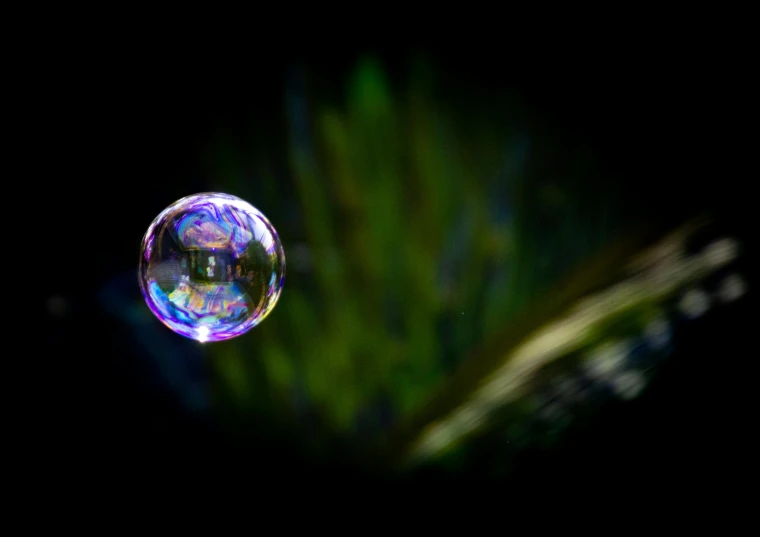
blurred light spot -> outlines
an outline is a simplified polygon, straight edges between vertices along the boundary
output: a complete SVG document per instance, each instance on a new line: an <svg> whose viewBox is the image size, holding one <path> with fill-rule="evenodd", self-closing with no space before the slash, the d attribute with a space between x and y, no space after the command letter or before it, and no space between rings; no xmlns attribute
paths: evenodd
<svg viewBox="0 0 760 537"><path fill-rule="evenodd" d="M451 427L447 427L441 424L435 424L426 431L417 447L417 455L424 458L444 449L450 445L454 440L456 435L454 431Z"/></svg>
<svg viewBox="0 0 760 537"><path fill-rule="evenodd" d="M592 377L598 380L604 380L608 379L623 368L626 357L630 349L630 344L627 342L620 342L604 344L593 351L586 366L589 373Z"/></svg>
<svg viewBox="0 0 760 537"><path fill-rule="evenodd" d="M612 383L616 395L623 399L628 400L634 399L636 397L640 394L646 385L646 381L643 375L637 371L626 371L616 376Z"/></svg>
<svg viewBox="0 0 760 537"><path fill-rule="evenodd" d="M737 274L731 274L722 281L720 285L717 293L720 300L725 303L731 302L738 299L746 293L746 284L741 276Z"/></svg>
<svg viewBox="0 0 760 537"><path fill-rule="evenodd" d="M706 262L711 268L716 268L723 266L737 258L739 248L738 244L735 240L728 238L723 238L712 243L705 248L703 255Z"/></svg>
<svg viewBox="0 0 760 537"><path fill-rule="evenodd" d="M671 335L669 323L664 318L659 318L652 321L645 326L644 333L647 341L651 347L656 350L663 350L670 342Z"/></svg>
<svg viewBox="0 0 760 537"><path fill-rule="evenodd" d="M709 297L705 292L699 289L691 289L682 298L679 303L679 309L686 315L691 318L697 318L703 315L709 307Z"/></svg>
<svg viewBox="0 0 760 537"><path fill-rule="evenodd" d="M54 295L47 300L47 309L49 314L55 317L59 318L63 318L67 316L70 309L69 304L67 299L59 295Z"/></svg>

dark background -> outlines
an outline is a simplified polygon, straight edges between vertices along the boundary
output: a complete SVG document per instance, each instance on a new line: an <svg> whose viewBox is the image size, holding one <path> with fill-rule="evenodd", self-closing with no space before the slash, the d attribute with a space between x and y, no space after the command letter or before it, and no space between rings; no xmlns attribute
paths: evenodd
<svg viewBox="0 0 760 537"><path fill-rule="evenodd" d="M279 484L284 475L310 483L340 479L376 484L372 467L350 465L338 452L331 458L310 458L299 450L298 438L257 416L250 420L261 425L256 433L233 433L206 412L188 410L173 393L146 381L146 358L127 343L135 336L125 323L104 311L102 291L116 275L135 271L140 241L150 221L167 205L185 195L222 187L202 171L211 146L222 144L239 149L255 146L286 162L288 138L283 99L295 65L308 72L316 100L341 102L345 80L362 56L378 57L392 84L403 84L412 58L421 53L437 66L453 107L484 107L473 95L482 94L484 102L506 92L520 102L521 118L556 147L568 138L585 140L601 161L600 173L620 180L628 210L646 215L665 229L702 209L716 209L732 231L747 234L747 174L739 164L747 144L732 122L742 115L743 70L701 41L644 44L621 38L620 43L570 46L559 37L545 47L529 42L520 51L495 39L484 46L449 44L448 40L362 43L267 49L240 61L218 56L119 46L53 60L47 78L56 88L45 93L45 132L53 148L45 158L59 172L43 184L54 216L51 247L43 254L54 262L55 276L42 285L48 310L45 315L44 396L37 397L38 428L54 447L44 465L53 473L89 475L109 483L155 473L218 478L243 475ZM627 480L696 478L694 472L716 478L738 469L745 405L740 371L730 358L753 352L748 323L751 307L747 301L688 328L682 345L645 402L605 416L583 433L572 434L551 456L537 452L513 480L522 484L564 478L605 478L608 485L623 485ZM289 214L260 206L277 227ZM444 474L420 476L418 484L436 483ZM49 309L52 296L63 297L62 307ZM208 375L207 366L198 360L196 375Z"/></svg>

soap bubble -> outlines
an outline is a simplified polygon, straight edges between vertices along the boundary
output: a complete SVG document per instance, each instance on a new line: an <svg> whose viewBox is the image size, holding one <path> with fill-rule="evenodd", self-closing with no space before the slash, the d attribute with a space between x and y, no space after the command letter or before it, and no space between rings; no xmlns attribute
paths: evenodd
<svg viewBox="0 0 760 537"><path fill-rule="evenodd" d="M284 282L285 266L284 252L276 231L264 215L244 200L223 193L202 193L183 198L171 205L158 215L145 233L140 254L139 281L142 293L152 312L168 327L181 335L203 342L225 340L243 334L262 321L276 305Z"/></svg>

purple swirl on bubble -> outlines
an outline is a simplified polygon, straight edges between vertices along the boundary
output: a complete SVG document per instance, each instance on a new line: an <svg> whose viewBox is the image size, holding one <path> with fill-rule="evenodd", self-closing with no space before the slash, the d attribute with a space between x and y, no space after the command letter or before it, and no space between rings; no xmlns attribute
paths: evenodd
<svg viewBox="0 0 760 537"><path fill-rule="evenodd" d="M276 305L284 282L285 260L283 248L275 229L262 213L242 199L224 193L202 193L183 198L163 210L148 228L142 242L138 276L142 293L150 309L160 321L177 333L201 342L226 340L243 334L262 321Z"/></svg>

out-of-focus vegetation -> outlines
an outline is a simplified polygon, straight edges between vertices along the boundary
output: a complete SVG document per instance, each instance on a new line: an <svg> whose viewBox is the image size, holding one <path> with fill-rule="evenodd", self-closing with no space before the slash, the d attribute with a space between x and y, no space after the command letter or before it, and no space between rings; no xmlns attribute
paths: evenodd
<svg viewBox="0 0 760 537"><path fill-rule="evenodd" d="M504 462L497 455L553 442L577 413L603 406L606 400L635 398L652 379L668 352L673 318L701 308L705 294L690 288L708 276L718 278L709 300L721 302L726 281L742 284L726 267L682 251L692 232L650 248L699 212L684 204L662 213L653 178L621 181L616 169L642 168L615 155L614 166L600 164L601 150L567 124L560 130L515 92L468 82L420 57L399 71L369 56L358 62L345 78L326 79L317 69L294 68L289 72L282 109L266 120L241 127L249 138L232 129L201 140L206 166L201 172L203 189L227 192L245 198L267 215L280 234L286 254L287 274L280 302L264 322L242 337L205 346L181 339L155 321L136 293L125 306L123 283L108 284L101 294L102 302L132 328L141 353L150 356L175 398L192 411L208 415L233 438L246 437L239 445L294 445L320 460L354 458L363 468L402 468L406 462L459 464L465 459L496 467ZM644 251L649 253L632 271L629 262ZM183 191L160 205L192 192ZM281 433L286 444L271 440Z"/></svg>
<svg viewBox="0 0 760 537"><path fill-rule="evenodd" d="M344 99L323 100L305 72L295 72L287 95L288 145L286 172L293 180L276 176L265 156L258 155L258 168L250 155L212 155L210 172L219 186L250 199L251 181L264 199L251 199L260 207L274 207L288 262L285 290L274 314L248 337L208 347L215 372L219 411L226 416L260 413L303 434L308 445L328 448L334 435L355 445L378 440L393 426L413 416L473 352L515 324L526 307L545 295L552 285L631 226L614 180L598 176L591 149L577 140L550 139L532 123L515 96L445 93L431 66L420 59L406 80L391 84L380 63L370 58L359 63L346 84ZM598 269L575 292L599 284Z"/></svg>

